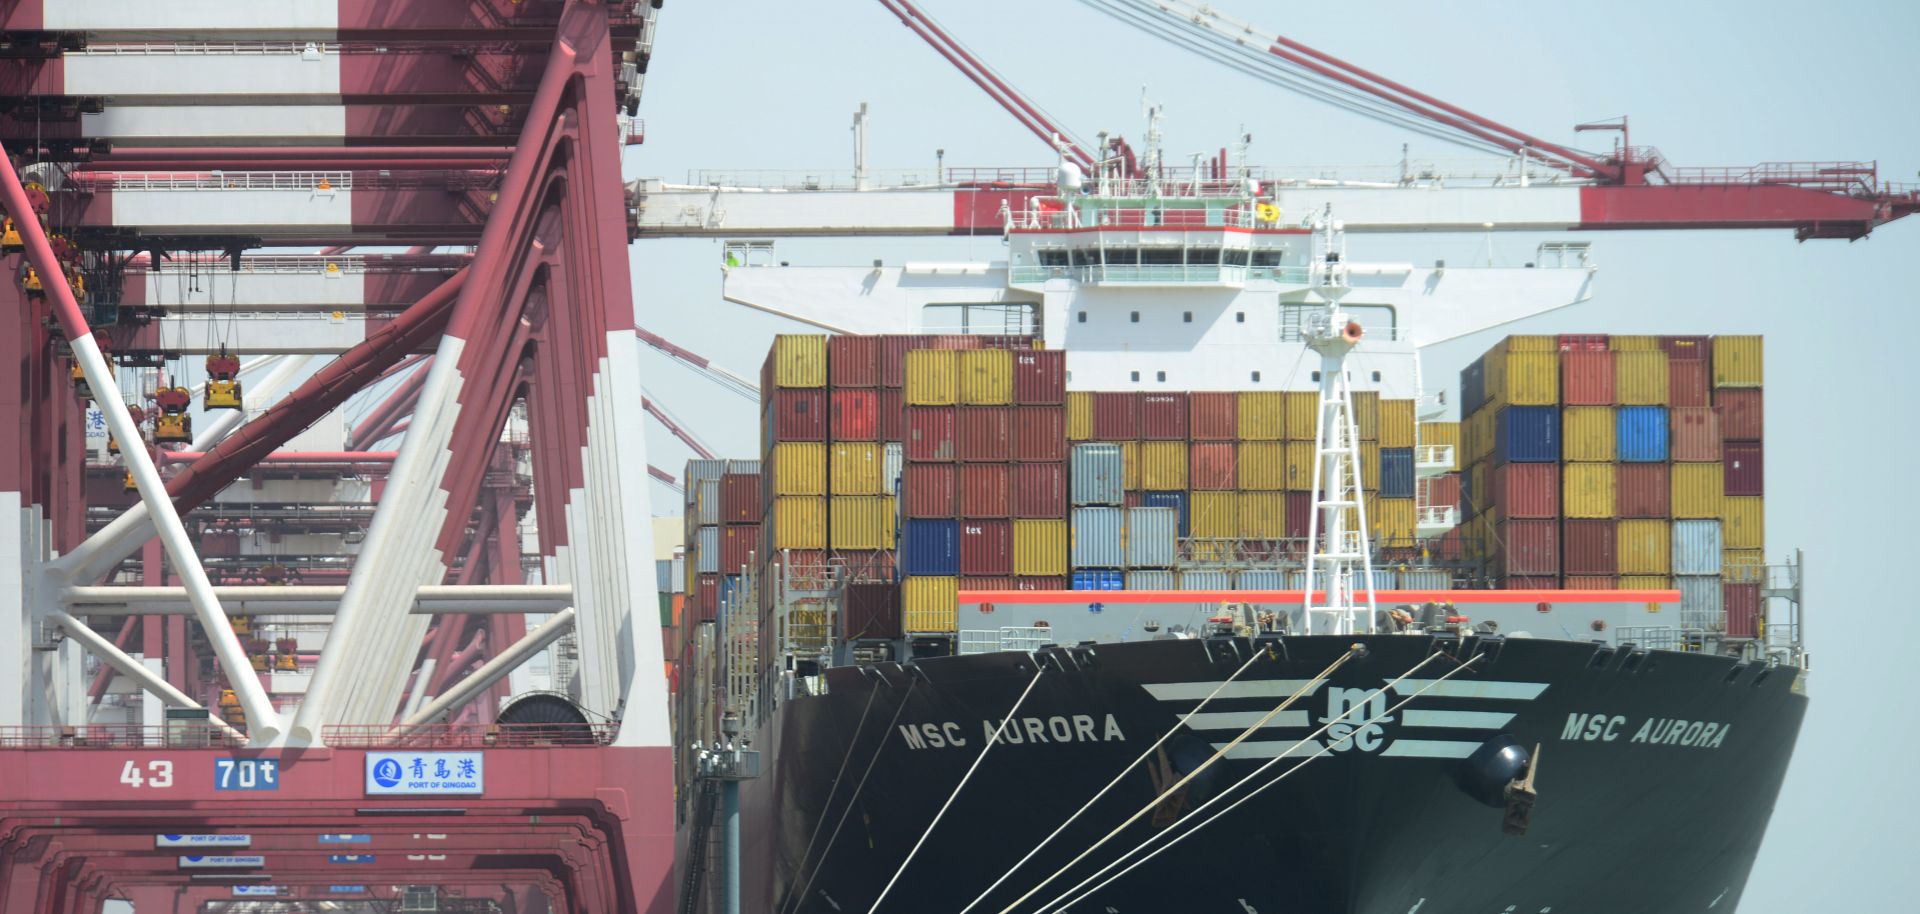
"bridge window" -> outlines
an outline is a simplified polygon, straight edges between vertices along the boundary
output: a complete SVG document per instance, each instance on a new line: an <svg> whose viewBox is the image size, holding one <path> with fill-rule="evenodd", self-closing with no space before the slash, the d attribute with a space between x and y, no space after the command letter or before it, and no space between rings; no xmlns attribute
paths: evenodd
<svg viewBox="0 0 1920 914"><path fill-rule="evenodd" d="M1211 266L1219 265L1221 258L1221 249L1214 247L1197 247L1188 249L1186 253L1186 261L1188 265Z"/></svg>
<svg viewBox="0 0 1920 914"><path fill-rule="evenodd" d="M1040 249L1036 251L1039 265L1049 267L1065 267L1070 265L1070 257L1068 251L1061 249L1053 249Z"/></svg>
<svg viewBox="0 0 1920 914"><path fill-rule="evenodd" d="M1180 248L1141 248L1140 253L1140 264L1145 265L1167 265L1176 266L1183 265L1184 259L1184 250Z"/></svg>
<svg viewBox="0 0 1920 914"><path fill-rule="evenodd" d="M1228 249L1223 252L1222 262L1226 265L1245 267L1249 265L1251 251L1244 249Z"/></svg>
<svg viewBox="0 0 1920 914"><path fill-rule="evenodd" d="M1252 265L1256 267L1270 267L1280 265L1285 252L1281 250L1263 249L1251 251Z"/></svg>

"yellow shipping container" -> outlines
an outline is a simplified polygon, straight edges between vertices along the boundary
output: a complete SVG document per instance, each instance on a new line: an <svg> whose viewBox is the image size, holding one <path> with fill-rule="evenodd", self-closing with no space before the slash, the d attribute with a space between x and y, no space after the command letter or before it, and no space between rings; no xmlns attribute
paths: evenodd
<svg viewBox="0 0 1920 914"><path fill-rule="evenodd" d="M1231 539L1237 537L1238 525L1236 493L1221 491L1195 491L1190 494L1190 532L1193 537L1205 539Z"/></svg>
<svg viewBox="0 0 1920 914"><path fill-rule="evenodd" d="M1285 487L1287 491L1312 492L1316 443L1312 441L1288 441L1285 445L1286 461L1285 468L1286 478Z"/></svg>
<svg viewBox="0 0 1920 914"><path fill-rule="evenodd" d="M1471 416L1468 423L1472 430L1473 446L1469 453L1469 462L1478 462L1485 461L1491 457L1496 445L1497 420L1498 410L1491 408L1483 408Z"/></svg>
<svg viewBox="0 0 1920 914"><path fill-rule="evenodd" d="M1379 515L1377 520L1369 517L1383 544L1398 546L1411 545L1416 537L1416 499L1406 498L1380 498L1373 502L1369 502L1369 508L1373 509L1376 504Z"/></svg>
<svg viewBox="0 0 1920 914"><path fill-rule="evenodd" d="M1287 436L1289 414L1287 396L1281 392L1243 391L1237 395L1238 433L1240 440L1281 440Z"/></svg>
<svg viewBox="0 0 1920 914"><path fill-rule="evenodd" d="M1721 517L1723 494L1723 463L1677 463L1670 466L1670 501L1671 515L1676 519L1712 519Z"/></svg>
<svg viewBox="0 0 1920 914"><path fill-rule="evenodd" d="M1615 352L1661 350L1657 337L1649 335L1610 335L1609 340L1609 350Z"/></svg>
<svg viewBox="0 0 1920 914"><path fill-rule="evenodd" d="M1362 441L1359 446L1363 492L1378 492L1381 475L1381 446L1376 442Z"/></svg>
<svg viewBox="0 0 1920 914"><path fill-rule="evenodd" d="M1620 405L1668 405L1670 398L1668 356L1663 350L1624 350L1614 354L1615 376L1615 400Z"/></svg>
<svg viewBox="0 0 1920 914"><path fill-rule="evenodd" d="M1619 571L1625 575L1666 575L1670 573L1671 526L1666 520L1648 519L1628 519L1617 522L1617 554Z"/></svg>
<svg viewBox="0 0 1920 914"><path fill-rule="evenodd" d="M1312 447L1298 443L1268 441L1241 442L1236 448L1236 488L1248 491L1277 491L1286 489L1289 475L1288 450L1297 446Z"/></svg>
<svg viewBox="0 0 1920 914"><path fill-rule="evenodd" d="M1725 581L1736 583L1765 583L1765 567L1764 549L1728 549L1723 551L1723 567L1722 576Z"/></svg>
<svg viewBox="0 0 1920 914"><path fill-rule="evenodd" d="M1385 399L1380 402L1380 444L1386 448L1409 448L1415 446L1415 401L1400 399Z"/></svg>
<svg viewBox="0 0 1920 914"><path fill-rule="evenodd" d="M1240 492L1236 504L1238 517L1237 532L1242 539L1279 539L1285 536L1285 494L1278 492Z"/></svg>
<svg viewBox="0 0 1920 914"><path fill-rule="evenodd" d="M1381 399L1378 391L1357 391L1352 394L1352 402L1355 424L1359 439L1363 441L1379 441L1381 421Z"/></svg>
<svg viewBox="0 0 1920 914"><path fill-rule="evenodd" d="M958 352L951 350L910 350L905 357L905 400L908 405L954 405L958 398Z"/></svg>
<svg viewBox="0 0 1920 914"><path fill-rule="evenodd" d="M1013 383L1013 353L1002 349L963 350L959 354L959 402L970 405L1006 405L1012 403Z"/></svg>
<svg viewBox="0 0 1920 914"><path fill-rule="evenodd" d="M1618 590L1672 590L1672 582L1670 577L1663 575L1624 575L1619 578Z"/></svg>
<svg viewBox="0 0 1920 914"><path fill-rule="evenodd" d="M776 336L771 354L774 365L773 379L776 387L798 389L825 387L827 382L827 336L819 334L782 334Z"/></svg>
<svg viewBox="0 0 1920 914"><path fill-rule="evenodd" d="M1569 463L1562 466L1563 482L1563 508L1565 517L1576 519L1612 519L1617 512L1616 463L1609 463Z"/></svg>
<svg viewBox="0 0 1920 914"><path fill-rule="evenodd" d="M1468 487L1467 492L1463 494L1463 499L1469 500L1472 508L1476 514L1487 514L1494 501L1493 494L1490 488L1490 465L1485 461L1475 463L1469 468L1467 481Z"/></svg>
<svg viewBox="0 0 1920 914"><path fill-rule="evenodd" d="M1316 439L1318 415L1318 393L1313 391L1290 391L1283 394L1285 415L1285 439L1292 441L1312 441Z"/></svg>
<svg viewBox="0 0 1920 914"><path fill-rule="evenodd" d="M1091 440L1093 436L1093 393L1088 391L1072 391L1067 394L1067 436L1070 441L1082 442Z"/></svg>
<svg viewBox="0 0 1920 914"><path fill-rule="evenodd" d="M896 510L894 498L887 496L838 496L830 500L830 549L867 550L890 549L894 547Z"/></svg>
<svg viewBox="0 0 1920 914"><path fill-rule="evenodd" d="M1559 405L1559 352L1551 351L1511 351L1504 354L1490 353L1483 359L1486 390L1492 401L1490 406L1517 405Z"/></svg>
<svg viewBox="0 0 1920 914"><path fill-rule="evenodd" d="M1729 496L1722 499L1723 548L1741 550L1764 550L1765 542L1764 499L1758 496Z"/></svg>
<svg viewBox="0 0 1920 914"><path fill-rule="evenodd" d="M869 442L844 442L830 445L830 494L837 496L867 496L882 495L887 492L883 469L884 457L881 444ZM840 548L888 548L884 547L835 547Z"/></svg>
<svg viewBox="0 0 1920 914"><path fill-rule="evenodd" d="M1063 576L1068 573L1070 549L1070 532L1067 520L1018 519L1013 521L1014 571L1019 576Z"/></svg>
<svg viewBox="0 0 1920 914"><path fill-rule="evenodd" d="M828 501L825 497L801 496L781 496L774 499L774 549L791 549L814 550L827 548L828 515L827 510Z"/></svg>
<svg viewBox="0 0 1920 914"><path fill-rule="evenodd" d="M1756 335L1715 336L1712 341L1712 363L1713 385L1717 388L1761 388L1763 381L1763 337Z"/></svg>
<svg viewBox="0 0 1920 914"><path fill-rule="evenodd" d="M1189 444L1185 441L1148 441L1140 444L1141 482L1144 491L1177 491L1186 489L1188 485L1188 468Z"/></svg>
<svg viewBox="0 0 1920 914"><path fill-rule="evenodd" d="M1221 563L1237 561L1238 557L1232 537L1215 540L1193 540L1185 547L1188 552L1182 556L1182 560L1198 563L1214 562Z"/></svg>
<svg viewBox="0 0 1920 914"><path fill-rule="evenodd" d="M1140 442L1135 441L1117 442L1121 450L1123 462L1123 490L1128 492L1141 491L1141 481Z"/></svg>
<svg viewBox="0 0 1920 914"><path fill-rule="evenodd" d="M1576 406L1564 408L1562 427L1563 459L1570 462L1613 461L1616 457L1616 417L1613 407L1597 406Z"/></svg>
<svg viewBox="0 0 1920 914"><path fill-rule="evenodd" d="M902 601L905 631L915 633L956 632L958 578L945 576L905 577L902 588Z"/></svg>
<svg viewBox="0 0 1920 914"><path fill-rule="evenodd" d="M827 445L815 442L788 442L774 445L770 469L773 474L772 493L777 496L823 496L827 494Z"/></svg>
<svg viewBox="0 0 1920 914"><path fill-rule="evenodd" d="M1503 351L1508 353L1529 352L1558 352L1558 338L1552 335L1513 335L1505 338L1495 346L1494 351Z"/></svg>

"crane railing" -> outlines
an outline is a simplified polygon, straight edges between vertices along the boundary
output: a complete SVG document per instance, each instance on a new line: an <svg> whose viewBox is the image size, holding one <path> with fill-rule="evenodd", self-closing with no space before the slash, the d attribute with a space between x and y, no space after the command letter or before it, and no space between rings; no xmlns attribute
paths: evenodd
<svg viewBox="0 0 1920 914"><path fill-rule="evenodd" d="M1663 172L1671 184L1785 185L1813 189L1875 193L1882 191L1877 179L1877 164L1872 162L1835 161L1831 162L1769 162L1746 166L1677 167Z"/></svg>

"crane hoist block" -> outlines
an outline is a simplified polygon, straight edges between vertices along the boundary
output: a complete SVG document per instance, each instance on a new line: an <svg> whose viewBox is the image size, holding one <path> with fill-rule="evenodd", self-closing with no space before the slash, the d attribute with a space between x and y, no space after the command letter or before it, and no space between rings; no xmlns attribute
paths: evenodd
<svg viewBox="0 0 1920 914"><path fill-rule="evenodd" d="M245 616L235 616L230 618L230 626L233 632L238 636L243 636L249 634L251 630L250 623L250 618Z"/></svg>
<svg viewBox="0 0 1920 914"><path fill-rule="evenodd" d="M163 412L170 413L185 412L191 405L191 392L183 387L171 386L158 388L154 396L155 402Z"/></svg>
<svg viewBox="0 0 1920 914"><path fill-rule="evenodd" d="M0 231L0 254L16 254L24 252L24 241L14 224L11 216L4 219L4 229Z"/></svg>
<svg viewBox="0 0 1920 914"><path fill-rule="evenodd" d="M45 289L37 270L29 265L22 281L22 287L29 297L37 299L44 296Z"/></svg>
<svg viewBox="0 0 1920 914"><path fill-rule="evenodd" d="M249 657L251 667L256 671L261 672L269 671L269 659L266 655L254 654Z"/></svg>
<svg viewBox="0 0 1920 914"><path fill-rule="evenodd" d="M240 371L240 361L238 357L225 352L224 347L219 354L209 355L205 361L205 367L209 377L225 380L235 379Z"/></svg>
<svg viewBox="0 0 1920 914"><path fill-rule="evenodd" d="M123 478L123 491L128 492L137 492L138 490L134 475L130 469L125 471Z"/></svg>
<svg viewBox="0 0 1920 914"><path fill-rule="evenodd" d="M277 656L274 668L279 671L297 671L297 667L296 656L292 654L281 654Z"/></svg>
<svg viewBox="0 0 1920 914"><path fill-rule="evenodd" d="M240 382L233 380L223 380L209 379L203 404L206 409L229 409L238 410L243 408L242 393Z"/></svg>
<svg viewBox="0 0 1920 914"><path fill-rule="evenodd" d="M155 442L184 443L192 441L191 417L183 413L165 413L155 417L154 438Z"/></svg>

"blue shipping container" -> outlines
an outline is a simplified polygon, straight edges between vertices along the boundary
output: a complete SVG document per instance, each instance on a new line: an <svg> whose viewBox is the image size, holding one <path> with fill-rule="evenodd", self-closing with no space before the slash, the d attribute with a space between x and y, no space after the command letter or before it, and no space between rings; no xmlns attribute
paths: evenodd
<svg viewBox="0 0 1920 914"><path fill-rule="evenodd" d="M721 575L719 581L719 609L724 612L732 608L732 603L740 590L742 579L741 575Z"/></svg>
<svg viewBox="0 0 1920 914"><path fill-rule="evenodd" d="M959 524L957 520L945 519L907 519L903 525L899 558L901 573L914 576L957 576L959 572Z"/></svg>
<svg viewBox="0 0 1920 914"><path fill-rule="evenodd" d="M1496 440L1492 463L1558 463L1561 455L1561 412L1558 406L1507 406L1496 417Z"/></svg>
<svg viewBox="0 0 1920 914"><path fill-rule="evenodd" d="M1383 448L1380 452L1380 479L1376 482L1380 496L1388 498L1415 498L1415 477L1414 448Z"/></svg>
<svg viewBox="0 0 1920 914"><path fill-rule="evenodd" d="M1178 512L1178 535L1183 538L1190 536L1190 500L1187 492L1145 492L1143 496L1143 507L1175 508Z"/></svg>
<svg viewBox="0 0 1920 914"><path fill-rule="evenodd" d="M1071 578L1072 589L1077 591L1096 590L1124 590L1124 573L1117 570L1104 570L1086 571L1073 571Z"/></svg>
<svg viewBox="0 0 1920 914"><path fill-rule="evenodd" d="M1071 530L1071 568L1123 568L1126 564L1123 534L1127 509L1108 507L1080 507L1072 509Z"/></svg>
<svg viewBox="0 0 1920 914"><path fill-rule="evenodd" d="M1616 437L1617 459L1622 462L1665 462L1668 458L1670 432L1667 408L1656 406L1623 406L1616 409Z"/></svg>
<svg viewBox="0 0 1920 914"><path fill-rule="evenodd" d="M1072 505L1076 506L1119 505L1124 502L1124 465L1121 447L1116 444L1091 443L1074 445L1069 470Z"/></svg>

